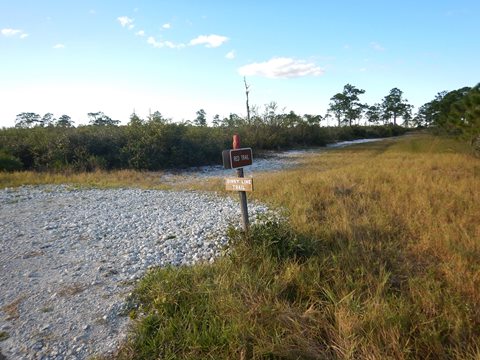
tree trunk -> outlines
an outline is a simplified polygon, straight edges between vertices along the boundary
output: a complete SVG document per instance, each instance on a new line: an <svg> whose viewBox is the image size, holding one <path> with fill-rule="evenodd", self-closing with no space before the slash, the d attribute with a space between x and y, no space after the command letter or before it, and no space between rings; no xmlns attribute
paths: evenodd
<svg viewBox="0 0 480 360"><path fill-rule="evenodd" d="M244 80L246 95L246 99L247 117L247 121L250 126L250 116L249 99L249 86L246 82L246 78L244 76Z"/></svg>

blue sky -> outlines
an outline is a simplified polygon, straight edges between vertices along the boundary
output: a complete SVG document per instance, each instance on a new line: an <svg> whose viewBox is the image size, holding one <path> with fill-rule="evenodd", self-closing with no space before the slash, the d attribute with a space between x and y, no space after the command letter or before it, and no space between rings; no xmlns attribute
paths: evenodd
<svg viewBox="0 0 480 360"><path fill-rule="evenodd" d="M210 120L216 113L223 117L231 113L246 114L243 75L250 85L250 102L262 111L265 104L274 100L282 110L325 115L331 97L349 83L366 90L361 100L370 104L380 101L394 87L398 87L416 108L434 97L436 92L474 85L480 81L480 2L472 0L442 1L316 1L310 0L278 1L181 1L48 1L0 0L0 126L13 126L16 114L23 112L52 113L57 117L63 114L71 115L76 124L88 123L87 113L101 111L125 124L133 111L143 117L156 110L175 121L193 119L197 110L203 108Z"/></svg>

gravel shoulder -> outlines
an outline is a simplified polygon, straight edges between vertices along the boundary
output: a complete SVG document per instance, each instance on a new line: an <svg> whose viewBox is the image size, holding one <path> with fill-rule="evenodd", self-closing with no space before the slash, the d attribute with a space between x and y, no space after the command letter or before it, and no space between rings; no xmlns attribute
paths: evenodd
<svg viewBox="0 0 480 360"><path fill-rule="evenodd" d="M203 193L183 191L164 191L129 189L102 190L96 189L74 189L67 186L41 186L0 190L0 290L0 331L4 339L0 343L1 353L9 359L83 359L96 354L105 354L115 349L125 336L128 320L125 311L125 301L135 282L150 266L189 265L201 261L211 262L221 254L227 243L226 232L229 224L238 225L239 207L236 200ZM249 212L253 218L268 212L267 207L257 204L249 204Z"/></svg>

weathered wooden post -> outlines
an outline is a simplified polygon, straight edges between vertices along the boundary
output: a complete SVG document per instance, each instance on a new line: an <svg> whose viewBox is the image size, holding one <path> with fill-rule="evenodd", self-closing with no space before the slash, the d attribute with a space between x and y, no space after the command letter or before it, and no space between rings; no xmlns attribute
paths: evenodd
<svg viewBox="0 0 480 360"><path fill-rule="evenodd" d="M247 200L246 191L239 191L240 203L241 207L242 219L243 230L248 233L249 223ZM239 135L233 135L233 149L236 150L240 149L240 140ZM244 178L244 172L243 167L236 169L238 178Z"/></svg>
<svg viewBox="0 0 480 360"><path fill-rule="evenodd" d="M238 191L239 193L242 217L242 226L244 231L248 233L249 223L246 191L253 191L253 178L244 178L244 172L243 167L252 164L252 148L240 148L240 139L238 135L233 135L233 150L224 150L222 153L224 169L236 169L237 177L235 178L229 178L225 179L226 190L231 191Z"/></svg>

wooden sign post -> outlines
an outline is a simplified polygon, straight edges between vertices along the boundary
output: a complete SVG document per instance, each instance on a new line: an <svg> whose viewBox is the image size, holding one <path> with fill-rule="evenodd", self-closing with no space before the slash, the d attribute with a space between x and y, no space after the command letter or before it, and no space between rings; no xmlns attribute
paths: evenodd
<svg viewBox="0 0 480 360"><path fill-rule="evenodd" d="M240 148L240 140L238 135L233 135L233 150L226 150L222 152L224 168L229 169L236 169L237 174L237 178L227 178L225 183L226 187L226 190L239 192L242 217L242 226L244 231L248 232L249 223L246 191L253 191L253 179L249 178L244 178L244 174L243 167L246 166L251 165L253 160L251 148Z"/></svg>
<svg viewBox="0 0 480 360"><path fill-rule="evenodd" d="M248 209L247 204L247 199L246 192L244 191L240 191L239 193L242 217L242 223L244 231L247 232L249 227ZM233 150L240 149L240 140L239 135L234 135L233 138ZM237 173L237 177L242 178L244 178L244 172L243 167L240 167L236 169Z"/></svg>

